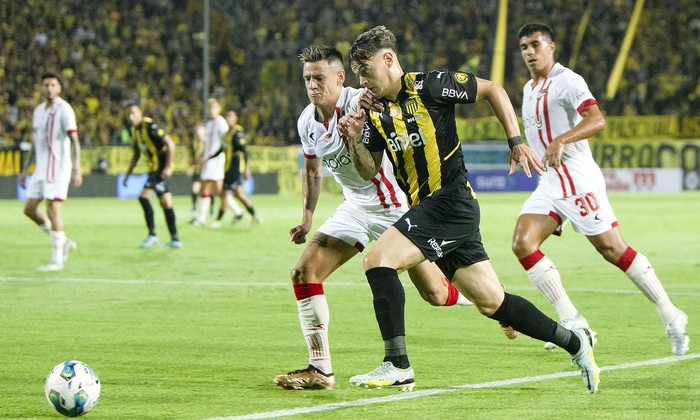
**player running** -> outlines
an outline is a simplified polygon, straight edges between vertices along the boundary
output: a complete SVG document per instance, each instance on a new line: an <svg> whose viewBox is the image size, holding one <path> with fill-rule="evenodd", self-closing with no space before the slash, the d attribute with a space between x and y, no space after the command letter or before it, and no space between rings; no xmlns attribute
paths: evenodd
<svg viewBox="0 0 700 420"><path fill-rule="evenodd" d="M361 251L407 211L406 198L396 182L390 162L384 157L378 174L369 181L362 179L355 169L345 140L338 134L337 121L347 112L356 110L363 91L344 86L345 74L341 52L330 46L309 46L300 54L308 97L311 102L300 115L297 126L305 159L302 171L302 188L303 210L302 222L290 230L291 241L298 245L304 243L312 225L312 219L321 188L323 161L343 191L344 201L335 212L316 232L306 247L291 274L301 328L306 341L309 358L309 367L274 377L274 383L284 389L333 389L335 385L328 340L329 310L322 283L338 268ZM436 265L427 262L409 270L409 276L424 299L435 306L472 305L446 279ZM413 372L404 379L389 377L377 378L378 384L409 390L414 387ZM375 313L385 310L385 301L374 300ZM399 284L392 288L392 293L403 294L403 287Z"/></svg>
<svg viewBox="0 0 700 420"><path fill-rule="evenodd" d="M551 28L541 24L526 24L519 32L520 52L532 78L524 85L522 113L526 138L538 156L549 165L549 170L543 174L536 189L524 203L514 231L512 249L530 278L557 311L561 325L571 329L589 327L588 322L573 304L563 287L559 272L552 261L540 251L540 245L552 234L560 235L565 221L570 220L575 231L584 234L602 256L609 262L620 268L655 306L672 344L672 353L679 355L685 354L690 346L686 331L687 317L685 313L673 305L647 257L627 245L620 232L619 225L607 196L604 176L592 156L587 139L604 129L605 121L596 101L583 78L554 60L555 44ZM557 345L547 342L543 348L552 350Z"/></svg>

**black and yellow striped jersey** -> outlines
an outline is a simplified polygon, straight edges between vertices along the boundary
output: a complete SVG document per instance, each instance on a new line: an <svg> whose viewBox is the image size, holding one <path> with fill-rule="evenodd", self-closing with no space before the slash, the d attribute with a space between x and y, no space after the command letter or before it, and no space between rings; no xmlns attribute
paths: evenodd
<svg viewBox="0 0 700 420"><path fill-rule="evenodd" d="M454 111L456 103L472 103L476 101L477 86L476 79L473 74L443 70L438 70L427 73L417 72L404 74L402 78L402 88L395 103L383 99L384 110L380 112L371 110L363 131L363 144L371 151L385 151L394 165L395 176L408 198L409 206L415 206L423 199L445 186L455 183L467 184L467 176L460 141L457 134Z"/></svg>
<svg viewBox="0 0 700 420"><path fill-rule="evenodd" d="M164 169L167 162L168 148L164 139L165 135L165 131L156 124L152 119L144 117L141 123L131 128L131 136L133 140L133 146L135 150L145 156L147 165L150 172L160 172Z"/></svg>
<svg viewBox="0 0 700 420"><path fill-rule="evenodd" d="M231 169L235 169L242 173L245 167L245 163L247 162L247 152L246 148L247 140L245 134L241 125L236 124L227 132L224 138L224 145L226 157L226 168Z"/></svg>

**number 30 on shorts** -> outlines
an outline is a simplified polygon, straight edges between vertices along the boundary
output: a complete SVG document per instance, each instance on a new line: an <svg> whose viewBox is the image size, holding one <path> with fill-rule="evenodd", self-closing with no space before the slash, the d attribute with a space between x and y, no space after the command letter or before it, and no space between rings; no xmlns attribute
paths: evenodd
<svg viewBox="0 0 700 420"><path fill-rule="evenodd" d="M588 192L584 197L580 197L576 198L575 203L581 210L580 215L585 217L592 212L598 211L600 207L598 202L595 196L592 192Z"/></svg>

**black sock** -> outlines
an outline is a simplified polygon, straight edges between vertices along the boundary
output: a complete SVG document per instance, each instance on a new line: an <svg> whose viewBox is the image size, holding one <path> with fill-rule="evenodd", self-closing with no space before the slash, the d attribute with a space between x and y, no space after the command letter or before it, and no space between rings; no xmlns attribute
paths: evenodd
<svg viewBox="0 0 700 420"><path fill-rule="evenodd" d="M402 369L406 369L410 367L410 363L407 355L403 355L399 356L385 356L383 362L390 362L396 367Z"/></svg>
<svg viewBox="0 0 700 420"><path fill-rule="evenodd" d="M165 217L170 234L173 241L179 241L177 230L176 223L176 217L173 208L164 209Z"/></svg>
<svg viewBox="0 0 700 420"><path fill-rule="evenodd" d="M249 213L252 217L255 217L255 208L254 210L253 206L247 206L246 204L246 208Z"/></svg>
<svg viewBox="0 0 700 420"><path fill-rule="evenodd" d="M143 209L147 227L149 231L149 235L156 236L155 228L154 223L154 212L149 200L141 197L139 197L139 201Z"/></svg>
<svg viewBox="0 0 700 420"><path fill-rule="evenodd" d="M199 194L197 193L192 192L191 195L192 206L192 210L194 211L196 210L196 206L197 198Z"/></svg>
<svg viewBox="0 0 700 420"><path fill-rule="evenodd" d="M405 339L405 324L404 315L405 293L395 269L386 267L377 267L366 271L366 275L373 295L373 303L376 317L385 345L385 352L387 357L406 356Z"/></svg>
<svg viewBox="0 0 700 420"><path fill-rule="evenodd" d="M494 319L511 326L516 330L522 333L538 340L551 342L562 348L566 349L572 355L576 353L580 347L580 342L577 336L567 329L562 327L552 319L547 316L538 309L529 301L519 296L505 293L504 300L500 307L490 318Z"/></svg>
<svg viewBox="0 0 700 420"><path fill-rule="evenodd" d="M218 221L222 220L224 213L225 212L221 209L220 209L217 216L217 221Z"/></svg>

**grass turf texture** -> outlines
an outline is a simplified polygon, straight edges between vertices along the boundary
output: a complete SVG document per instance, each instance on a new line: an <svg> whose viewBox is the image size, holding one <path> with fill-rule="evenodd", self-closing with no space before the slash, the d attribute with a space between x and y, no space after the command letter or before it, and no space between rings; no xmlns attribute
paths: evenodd
<svg viewBox="0 0 700 420"><path fill-rule="evenodd" d="M285 392L271 385L274 375L307 366L307 358L288 274L303 249L290 243L288 230L300 221L300 197L255 195L254 201L263 223L250 229L248 215L241 223L214 230L188 225L189 198L175 197L183 250L137 248L147 234L137 200L71 198L63 207L67 233L79 246L61 273L38 273L34 268L47 262L50 252L48 238L23 215L21 202L0 200L2 264L0 268L0 418L60 418L45 401L42 384L51 367L64 360L79 359L94 368L103 382L101 400L88 418L141 419L226 417L398 395L394 390L367 391L350 386L348 377L374 369L382 359L383 348L359 256L340 269L324 284L331 311L330 341L338 386L335 391ZM694 418L700 406L700 360L695 360L603 372L599 395L587 395L579 376L480 389L467 389L430 396L308 414L307 418L536 418L540 417L605 418ZM510 342L501 334L498 324L479 315L474 308L435 308L422 301L405 275L407 343L417 378L416 391L574 371L564 350L544 351L541 343L524 336ZM551 237L542 248L556 263L572 299L600 335L595 355L601 367L671 357L670 345L655 310L623 273L602 259L584 237L567 227L563 238ZM700 296L697 216L700 212L700 199L697 194L610 194L627 243L648 256L674 302L688 313L692 354L700 350ZM497 272L510 291L526 297L551 316L556 314L527 278L509 248L512 231L524 194L480 194L483 238ZM336 194L322 194L313 227L318 227L343 198ZM158 233L162 244L169 239L162 211L153 199Z"/></svg>

